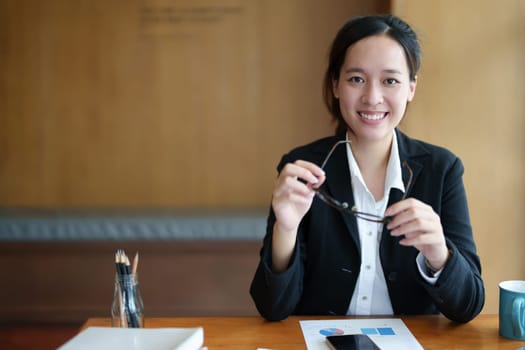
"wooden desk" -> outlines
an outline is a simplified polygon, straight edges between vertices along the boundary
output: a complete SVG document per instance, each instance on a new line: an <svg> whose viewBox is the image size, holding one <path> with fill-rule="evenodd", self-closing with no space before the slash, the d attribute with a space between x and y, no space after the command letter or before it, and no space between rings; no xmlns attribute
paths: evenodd
<svg viewBox="0 0 525 350"><path fill-rule="evenodd" d="M195 327L202 326L204 330L205 345L211 350L220 348L229 349L250 349L254 350L259 347L274 349L305 349L304 338L298 320L315 319L339 319L343 317L300 317L290 317L280 322L267 322L259 317L184 317L162 318L146 318L145 327ZM426 350L461 349L488 349L492 350L503 349L516 350L525 346L525 342L514 341L498 336L498 315L480 315L474 320L466 324L456 324L441 316L421 316L401 317L407 326ZM110 318L91 318L84 324L83 328L91 326L111 326Z"/></svg>

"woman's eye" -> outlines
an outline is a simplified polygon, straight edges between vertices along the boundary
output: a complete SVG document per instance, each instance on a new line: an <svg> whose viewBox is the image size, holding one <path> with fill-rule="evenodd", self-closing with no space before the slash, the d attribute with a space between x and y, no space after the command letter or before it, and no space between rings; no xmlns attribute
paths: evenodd
<svg viewBox="0 0 525 350"><path fill-rule="evenodd" d="M385 83L388 85L394 85L399 83L400 82L396 79L392 78L389 78L385 80Z"/></svg>
<svg viewBox="0 0 525 350"><path fill-rule="evenodd" d="M349 82L356 83L360 83L364 82L364 79L360 77L356 76L354 76L349 78Z"/></svg>

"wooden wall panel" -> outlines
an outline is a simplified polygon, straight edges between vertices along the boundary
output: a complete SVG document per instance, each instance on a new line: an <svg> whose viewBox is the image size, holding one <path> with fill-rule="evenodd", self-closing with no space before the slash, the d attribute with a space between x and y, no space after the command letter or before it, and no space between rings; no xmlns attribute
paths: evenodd
<svg viewBox="0 0 525 350"><path fill-rule="evenodd" d="M191 0L75 0L0 0L0 99L0 206L67 207L75 206L118 207L168 206L173 207L231 207L268 205L278 158L291 147L331 132L332 126L321 100L321 83L328 46L336 30L348 16L385 9L387 1L332 1Z"/></svg>
<svg viewBox="0 0 525 350"><path fill-rule="evenodd" d="M487 299L484 313L498 313L498 282L507 279L525 279L525 237L523 225L523 215L525 211L525 101L525 69L523 63L525 59L525 2L520 0L508 0L497 2L487 0L441 1L393 0L393 12L408 20L420 33L423 45L423 62L415 98L404 122L404 128L412 135L448 147L461 157L465 166L465 179L475 237L482 261L483 275L486 285Z"/></svg>

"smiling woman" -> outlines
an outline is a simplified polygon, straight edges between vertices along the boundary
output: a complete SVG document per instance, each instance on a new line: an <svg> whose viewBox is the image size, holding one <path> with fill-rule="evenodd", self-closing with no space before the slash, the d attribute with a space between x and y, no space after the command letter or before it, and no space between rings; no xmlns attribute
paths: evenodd
<svg viewBox="0 0 525 350"><path fill-rule="evenodd" d="M390 144L391 130L399 124L404 115L407 104L413 99L417 81L410 79L411 74L407 64L408 58L403 47L395 40L386 34L384 35L371 36L360 40L348 48L344 63L340 68L340 75L333 80L334 97L339 100L340 110L343 122L348 128L348 136L354 148L359 146L360 142L366 142L384 140Z"/></svg>
<svg viewBox="0 0 525 350"><path fill-rule="evenodd" d="M260 314L269 320L280 320L292 314L368 315L419 314L441 313L456 322L468 322L481 312L485 298L480 262L472 232L463 180L463 165L459 158L444 148L411 138L397 129L415 92L420 52L417 35L405 21L391 14L350 18L341 28L332 43L324 84L325 101L331 114L338 123L335 134L296 148L283 156L278 166L278 177L274 184L270 213L259 264L252 282L251 293Z"/></svg>

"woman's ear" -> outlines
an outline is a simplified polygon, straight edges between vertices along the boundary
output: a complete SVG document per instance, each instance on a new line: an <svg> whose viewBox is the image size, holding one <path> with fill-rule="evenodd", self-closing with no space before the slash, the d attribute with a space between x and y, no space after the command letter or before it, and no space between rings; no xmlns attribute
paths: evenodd
<svg viewBox="0 0 525 350"><path fill-rule="evenodd" d="M410 81L409 88L408 102L411 102L413 99L415 94L417 83L417 77L416 75L413 81Z"/></svg>
<svg viewBox="0 0 525 350"><path fill-rule="evenodd" d="M339 99L338 86L338 80L332 80L332 86L333 94L336 99Z"/></svg>

